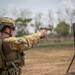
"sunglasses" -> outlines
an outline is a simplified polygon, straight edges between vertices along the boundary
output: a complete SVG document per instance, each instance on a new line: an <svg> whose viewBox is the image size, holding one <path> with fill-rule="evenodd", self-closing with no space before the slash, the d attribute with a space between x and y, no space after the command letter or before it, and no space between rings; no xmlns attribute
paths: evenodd
<svg viewBox="0 0 75 75"><path fill-rule="evenodd" d="M15 30L14 26L13 28L10 29Z"/></svg>

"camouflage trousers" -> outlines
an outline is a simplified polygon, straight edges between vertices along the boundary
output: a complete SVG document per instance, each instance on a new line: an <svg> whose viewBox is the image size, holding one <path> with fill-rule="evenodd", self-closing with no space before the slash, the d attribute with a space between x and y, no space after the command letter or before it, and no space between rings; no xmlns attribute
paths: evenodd
<svg viewBox="0 0 75 75"><path fill-rule="evenodd" d="M11 68L7 70L0 70L0 75L21 75L21 70L19 69L15 70L14 68Z"/></svg>

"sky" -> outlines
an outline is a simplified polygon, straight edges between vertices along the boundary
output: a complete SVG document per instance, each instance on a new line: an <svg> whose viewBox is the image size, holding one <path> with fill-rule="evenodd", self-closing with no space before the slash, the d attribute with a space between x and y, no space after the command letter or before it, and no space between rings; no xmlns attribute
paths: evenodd
<svg viewBox="0 0 75 75"><path fill-rule="evenodd" d="M28 9L34 13L41 11L44 13L48 13L49 10L53 10L51 11L55 12L59 9L69 8L69 9L73 10L75 5L75 0L0 0L0 8L4 8L9 10L15 7L19 9Z"/></svg>
<svg viewBox="0 0 75 75"><path fill-rule="evenodd" d="M0 0L0 8L5 9L7 9L10 13L10 9L12 9L16 7L16 8L21 9L28 9L34 14L40 12L40 11L45 14L48 14L49 9L50 10L54 13L58 12L56 11L60 9L63 10L66 8L68 8L71 12L74 8L75 10L75 0ZM13 16L8 13L7 16L8 18L8 16L12 17ZM56 16L55 17L56 19Z"/></svg>

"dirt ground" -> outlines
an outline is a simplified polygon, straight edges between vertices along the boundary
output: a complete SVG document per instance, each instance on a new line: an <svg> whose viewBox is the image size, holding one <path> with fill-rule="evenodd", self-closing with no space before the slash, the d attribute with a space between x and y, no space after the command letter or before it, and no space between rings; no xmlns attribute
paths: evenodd
<svg viewBox="0 0 75 75"><path fill-rule="evenodd" d="M75 59L73 62L68 72L69 73L66 73L68 69L74 55L75 51L74 52L74 47L72 46L51 46L53 47L49 46L45 46L47 47L36 47L27 51L25 51L25 55L26 53L25 58L25 67L22 68L22 74L20 75L75 75Z"/></svg>

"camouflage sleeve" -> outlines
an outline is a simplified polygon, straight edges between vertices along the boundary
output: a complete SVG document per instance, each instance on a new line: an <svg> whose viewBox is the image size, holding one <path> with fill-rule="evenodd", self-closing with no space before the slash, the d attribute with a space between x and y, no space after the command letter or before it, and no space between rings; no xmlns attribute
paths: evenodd
<svg viewBox="0 0 75 75"><path fill-rule="evenodd" d="M31 35L19 37L14 37L6 38L4 41L8 43L8 44L12 50L23 50L21 51L26 50L32 47L39 42L39 38L40 38L38 33L36 33Z"/></svg>

